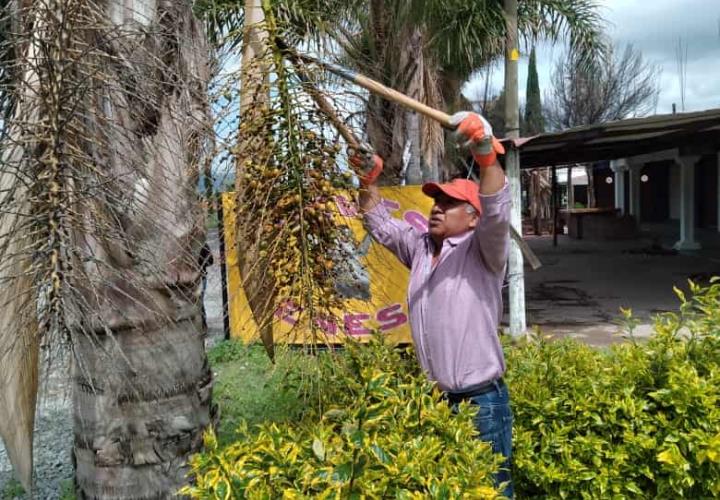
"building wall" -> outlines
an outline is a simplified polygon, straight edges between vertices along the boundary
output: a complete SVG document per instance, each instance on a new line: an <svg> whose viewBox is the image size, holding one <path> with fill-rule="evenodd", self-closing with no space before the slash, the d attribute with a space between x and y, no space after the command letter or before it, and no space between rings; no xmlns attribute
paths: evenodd
<svg viewBox="0 0 720 500"><path fill-rule="evenodd" d="M599 208L610 208L614 207L614 199L615 195L614 190L614 175L607 162L603 162L596 165L594 169L594 177L596 200L596 206ZM608 177L611 181L611 183L607 182Z"/></svg>
<svg viewBox="0 0 720 500"><path fill-rule="evenodd" d="M717 227L718 223L718 177L717 154L703 156L696 166L695 185L696 205L696 226L702 228L708 228Z"/></svg>
<svg viewBox="0 0 720 500"><path fill-rule="evenodd" d="M674 162L665 160L645 164L641 171L640 196L640 220L648 222L661 222L665 221L669 218L670 208L670 193L669 189L670 179L670 167Z"/></svg>

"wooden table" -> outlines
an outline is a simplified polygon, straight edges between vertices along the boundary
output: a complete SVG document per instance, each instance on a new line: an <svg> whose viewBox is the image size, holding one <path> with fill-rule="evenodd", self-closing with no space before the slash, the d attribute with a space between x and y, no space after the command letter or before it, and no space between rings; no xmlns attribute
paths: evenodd
<svg viewBox="0 0 720 500"><path fill-rule="evenodd" d="M567 218L568 230L568 235L577 239L583 239L583 218L589 216L602 216L615 215L618 213L618 209L614 208L576 208L574 209L566 209L560 210L560 214Z"/></svg>

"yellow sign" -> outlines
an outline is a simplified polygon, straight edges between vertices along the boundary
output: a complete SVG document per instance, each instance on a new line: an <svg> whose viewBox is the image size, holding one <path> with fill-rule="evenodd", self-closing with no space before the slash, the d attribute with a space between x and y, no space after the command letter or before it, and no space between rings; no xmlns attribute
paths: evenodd
<svg viewBox="0 0 720 500"><path fill-rule="evenodd" d="M510 55L510 59L513 61L518 61L520 56L520 54L517 48L513 48Z"/></svg>
<svg viewBox="0 0 720 500"><path fill-rule="evenodd" d="M390 252L371 238L364 228L355 203L349 197L340 195L335 199L342 223L347 226L355 238L353 279L337 283L336 287L344 298L343 308L335 317L316 321L317 326L325 333L328 343L341 343L344 334L360 339L366 338L374 331L381 331L391 342L404 343L412 342L408 321L407 300L408 269ZM231 336L250 343L259 339L258 328L249 306L240 275L235 237L234 205L235 199L233 193L226 193L223 198L227 274ZM393 216L404 220L422 232L427 231L427 217L433 201L422 193L420 186L381 188L383 202ZM277 309L273 324L273 334L277 342L302 343L307 333L297 321L298 310L289 304Z"/></svg>

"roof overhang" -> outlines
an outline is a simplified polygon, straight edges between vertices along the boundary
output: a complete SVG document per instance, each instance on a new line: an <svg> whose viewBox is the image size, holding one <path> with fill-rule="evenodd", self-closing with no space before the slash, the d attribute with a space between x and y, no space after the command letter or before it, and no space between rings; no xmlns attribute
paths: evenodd
<svg viewBox="0 0 720 500"><path fill-rule="evenodd" d="M554 133L547 133L532 137L513 140L505 139L501 140L506 146L513 145L520 151L521 168L531 168L556 165L566 165L624 158L678 148L683 154L703 154L720 150L720 108L700 112L663 115L622 120L590 126L578 127Z"/></svg>

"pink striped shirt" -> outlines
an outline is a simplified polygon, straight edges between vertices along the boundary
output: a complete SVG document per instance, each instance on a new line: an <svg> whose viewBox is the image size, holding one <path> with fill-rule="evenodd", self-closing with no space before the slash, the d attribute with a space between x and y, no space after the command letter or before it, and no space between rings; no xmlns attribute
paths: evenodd
<svg viewBox="0 0 720 500"><path fill-rule="evenodd" d="M365 215L365 224L374 238L398 257L410 270L408 297L409 319L418 360L427 375L444 391L463 392L501 377L505 370L505 362L498 336L498 326L502 311L502 299L501 290L509 248L510 193L508 183L495 195L480 196L483 213L474 231L445 239L438 262L433 269L432 262L434 244L428 233L422 233L406 222L392 217L381 202Z"/></svg>

